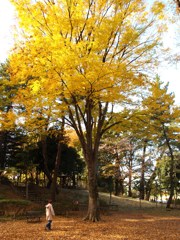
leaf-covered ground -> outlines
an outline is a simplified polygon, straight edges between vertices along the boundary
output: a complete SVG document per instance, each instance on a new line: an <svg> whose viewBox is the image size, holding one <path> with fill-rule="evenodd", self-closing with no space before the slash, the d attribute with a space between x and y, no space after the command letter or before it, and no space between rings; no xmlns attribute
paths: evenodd
<svg viewBox="0 0 180 240"><path fill-rule="evenodd" d="M25 219L23 220L16 220L5 222L0 222L0 239L11 240L61 240L72 240L70 239L80 240L127 240L180 240L180 222L179 213L174 215L169 212L161 214L149 211L150 212L146 212L138 210L136 211L128 212L120 211L117 213L112 213L108 215L103 215L101 221L97 223L82 221L82 214L74 214L70 217L56 216L53 222L53 229L47 232L44 228L46 222L44 217L40 223L27 223Z"/></svg>

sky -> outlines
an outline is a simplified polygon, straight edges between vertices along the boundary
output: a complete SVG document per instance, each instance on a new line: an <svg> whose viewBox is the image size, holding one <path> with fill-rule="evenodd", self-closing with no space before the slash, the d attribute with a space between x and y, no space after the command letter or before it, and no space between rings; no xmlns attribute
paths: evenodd
<svg viewBox="0 0 180 240"><path fill-rule="evenodd" d="M15 23L14 11L13 7L9 1L10 0L0 0L0 61L1 63L5 61L6 58L7 60L9 50L13 45L13 27ZM170 65L167 65L167 63L162 64L157 70L157 72L159 75L161 80L165 83L169 82L169 92L173 92L175 95L175 100L176 104L180 105L180 61L179 63L175 63ZM175 25L172 25L172 26L169 30L168 34L166 34L163 40L164 41L164 45L173 49L180 54L180 39L179 42L179 47L175 49L175 47L178 42L178 37L177 28L179 28ZM180 37L180 32L179 35Z"/></svg>

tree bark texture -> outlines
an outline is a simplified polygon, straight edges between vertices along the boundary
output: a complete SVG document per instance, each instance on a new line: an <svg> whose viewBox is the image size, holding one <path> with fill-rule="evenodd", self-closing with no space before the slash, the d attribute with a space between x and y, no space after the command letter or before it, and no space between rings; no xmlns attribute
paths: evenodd
<svg viewBox="0 0 180 240"><path fill-rule="evenodd" d="M97 176L96 165L94 161L90 161L88 166L88 182L89 198L88 211L86 217L85 216L84 220L89 220L95 222L99 221L100 220L99 203L98 195L97 180Z"/></svg>

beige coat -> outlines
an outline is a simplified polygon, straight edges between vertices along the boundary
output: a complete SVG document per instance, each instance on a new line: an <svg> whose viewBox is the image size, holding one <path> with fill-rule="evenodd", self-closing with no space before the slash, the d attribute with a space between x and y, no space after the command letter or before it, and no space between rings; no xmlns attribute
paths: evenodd
<svg viewBox="0 0 180 240"><path fill-rule="evenodd" d="M52 220L53 216L55 216L55 213L53 207L51 203L49 203L45 206L46 210L46 220Z"/></svg>

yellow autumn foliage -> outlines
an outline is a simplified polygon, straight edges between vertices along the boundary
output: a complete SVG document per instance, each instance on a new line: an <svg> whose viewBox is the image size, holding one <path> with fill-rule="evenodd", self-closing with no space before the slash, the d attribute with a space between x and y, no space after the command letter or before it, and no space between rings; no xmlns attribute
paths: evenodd
<svg viewBox="0 0 180 240"><path fill-rule="evenodd" d="M103 103L121 104L130 102L132 97L148 84L146 69L155 67L158 62L158 56L159 52L154 50L159 46L163 24L159 24L159 15L163 16L164 6L162 2L155 2L150 11L142 0L115 0L111 1L105 0L88 1L62 0L51 1L39 0L35 1L27 0L11 0L17 11L20 29L16 41L14 49L10 58L10 66L9 71L11 79L11 84L20 86L18 92L13 100L17 104L21 104L25 107L26 111L23 115L27 122L32 122L36 126L34 119L45 118L39 122L41 126L43 121L48 121L50 125L61 117L69 108L71 103L78 103L82 112L86 110L86 99L93 99L94 108L100 100ZM94 109L93 114L94 119L97 119L98 110ZM98 126L94 126L96 130Z"/></svg>
<svg viewBox="0 0 180 240"><path fill-rule="evenodd" d="M7 112L0 111L0 130L2 131L7 130L11 130L15 128L17 116L16 115L13 111L14 110L10 110Z"/></svg>

